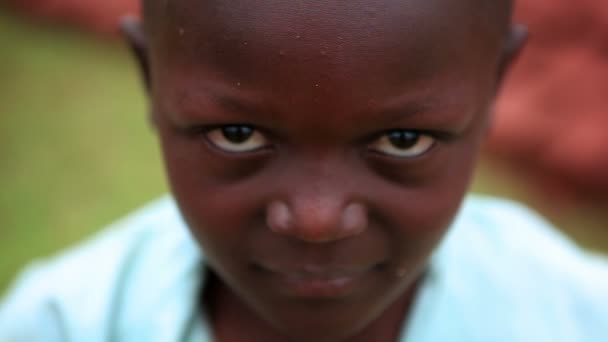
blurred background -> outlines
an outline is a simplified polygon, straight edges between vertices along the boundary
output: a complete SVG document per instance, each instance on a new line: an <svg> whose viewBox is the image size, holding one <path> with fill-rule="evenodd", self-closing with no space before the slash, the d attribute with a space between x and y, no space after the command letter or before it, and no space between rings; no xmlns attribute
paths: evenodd
<svg viewBox="0 0 608 342"><path fill-rule="evenodd" d="M21 267L33 259L51 255L66 246L83 239L136 208L167 191L160 157L153 131L146 120L146 104L140 81L128 50L117 33L117 20L121 15L138 13L137 0L4 0L0 7L0 204L0 292L4 290ZM587 248L608 253L608 2L593 0L520 0L517 7L517 19L528 24L532 34L529 45L509 76L498 104L495 123L475 180L474 191L508 197L527 203Z"/></svg>

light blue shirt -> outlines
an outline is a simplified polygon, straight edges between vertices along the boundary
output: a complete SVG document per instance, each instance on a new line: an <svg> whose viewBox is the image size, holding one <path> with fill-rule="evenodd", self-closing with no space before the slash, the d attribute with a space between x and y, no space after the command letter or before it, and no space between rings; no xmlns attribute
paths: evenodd
<svg viewBox="0 0 608 342"><path fill-rule="evenodd" d="M481 197L469 197L450 231L432 257L428 276L417 295L410 317L404 322L401 340L409 342L457 341L552 341L608 341L608 261L584 252L529 211L511 202ZM167 197L144 208L80 246L50 260L33 265L22 274L0 307L0 341L87 341L213 341L212 334L197 299L204 282L204 257L191 237L172 199Z"/></svg>

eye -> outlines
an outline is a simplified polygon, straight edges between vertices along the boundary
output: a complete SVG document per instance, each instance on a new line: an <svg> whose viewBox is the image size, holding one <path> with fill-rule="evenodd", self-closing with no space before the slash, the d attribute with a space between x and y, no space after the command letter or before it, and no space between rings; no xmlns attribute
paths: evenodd
<svg viewBox="0 0 608 342"><path fill-rule="evenodd" d="M436 139L427 134L408 130L393 130L384 134L370 145L370 149L373 151L390 156L401 158L415 158L429 151L436 144Z"/></svg>
<svg viewBox="0 0 608 342"><path fill-rule="evenodd" d="M261 132L250 126L246 125L228 125L209 130L205 134L205 138L215 147L223 151L231 153L243 153L255 151L263 148L269 146L269 141Z"/></svg>

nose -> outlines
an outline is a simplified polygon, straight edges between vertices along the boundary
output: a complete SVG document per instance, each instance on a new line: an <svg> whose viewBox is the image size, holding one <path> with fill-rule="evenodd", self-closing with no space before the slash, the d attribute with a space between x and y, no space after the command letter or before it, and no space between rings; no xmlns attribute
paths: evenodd
<svg viewBox="0 0 608 342"><path fill-rule="evenodd" d="M337 195L319 193L300 196L289 201L278 200L270 203L267 208L266 213L267 225L273 232L295 238L306 242L317 243L325 243L343 239L361 234L366 228L368 224L368 219L366 207L362 203L341 201Z"/></svg>

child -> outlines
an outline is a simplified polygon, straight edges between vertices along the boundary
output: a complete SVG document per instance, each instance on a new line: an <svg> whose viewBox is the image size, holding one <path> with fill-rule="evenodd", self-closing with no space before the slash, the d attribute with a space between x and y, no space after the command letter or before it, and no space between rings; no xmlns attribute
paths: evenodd
<svg viewBox="0 0 608 342"><path fill-rule="evenodd" d="M159 136L174 197L159 200L78 249L26 272L12 290L0 313L0 341L602 341L608 337L608 265L598 257L590 257L546 226L544 222L517 205L489 198L469 197L461 206L480 145L488 127L490 108L504 70L525 40L521 29L510 27L510 3L506 0L290 1L268 0L169 1L151 0L144 3L144 26L129 21L125 26L143 68L151 98L152 116Z"/></svg>

